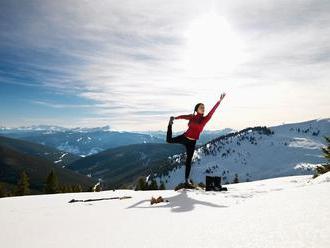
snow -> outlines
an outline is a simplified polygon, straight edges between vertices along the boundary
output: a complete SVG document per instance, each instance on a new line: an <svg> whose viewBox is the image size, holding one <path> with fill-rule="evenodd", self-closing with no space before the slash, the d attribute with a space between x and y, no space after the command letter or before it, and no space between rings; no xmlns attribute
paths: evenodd
<svg viewBox="0 0 330 248"><path fill-rule="evenodd" d="M215 247L238 248L246 247L261 248L291 248L301 248L308 247L323 248L330 247L329 233L330 229L330 199L329 195L330 185L330 174L328 173L313 180L310 175L286 177L228 185L229 192L206 192L191 190L176 192L172 190L158 191L143 191L121 190L90 193L75 193L5 198L0 199L0 218L3 228L0 234L0 243L2 247L11 248L31 247L38 248L51 247L72 248L110 247L114 248L125 247L176 247L204 247L211 248ZM72 199L83 199L132 195L131 199L76 203L67 203ZM152 196L156 197L161 195L170 201L151 206L149 201Z"/></svg>
<svg viewBox="0 0 330 248"><path fill-rule="evenodd" d="M65 158L63 157L65 156L69 153L63 153L60 158L61 159Z"/></svg>
<svg viewBox="0 0 330 248"><path fill-rule="evenodd" d="M60 145L56 147L59 150L64 151L74 154L80 154L81 152L78 146L70 145L68 141L65 142Z"/></svg>
<svg viewBox="0 0 330 248"><path fill-rule="evenodd" d="M311 149L315 149L320 150L322 146L323 148L323 143L319 142L316 142L312 140L306 138L302 138L296 137L298 138L293 138L291 142L287 145L290 147L301 148Z"/></svg>
<svg viewBox="0 0 330 248"><path fill-rule="evenodd" d="M58 126L46 125L33 125L31 126L25 126L10 128L6 128L6 129L14 131L56 131L60 132L68 130L67 128L62 127Z"/></svg>
<svg viewBox="0 0 330 248"><path fill-rule="evenodd" d="M322 164L320 163L316 164L308 163L301 163L297 164L294 168L295 169L312 170L315 170L318 166L322 166Z"/></svg>
<svg viewBox="0 0 330 248"><path fill-rule="evenodd" d="M62 159L67 155L69 154L67 153L63 153L58 160L54 161L55 164L59 163L63 161Z"/></svg>
<svg viewBox="0 0 330 248"><path fill-rule="evenodd" d="M322 183L326 182L330 183L330 172L328 172L324 174L317 177L317 178L310 182L311 183Z"/></svg>

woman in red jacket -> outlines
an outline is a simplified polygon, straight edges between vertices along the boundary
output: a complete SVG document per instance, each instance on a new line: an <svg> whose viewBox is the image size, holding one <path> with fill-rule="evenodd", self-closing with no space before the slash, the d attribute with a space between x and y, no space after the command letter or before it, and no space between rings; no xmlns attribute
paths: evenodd
<svg viewBox="0 0 330 248"><path fill-rule="evenodd" d="M204 112L205 108L203 103L199 103L195 106L193 114L184 115L180 115L175 117L171 116L168 126L167 133L167 137L166 139L167 143L178 143L183 144L186 148L186 153L187 155L185 165L186 166L185 173L185 184L190 186L193 184L189 178L191 167L191 163L195 148L196 142L199 138L199 136L207 122L210 120L213 114L225 96L226 95L224 92L214 106L206 116L204 116ZM174 119L184 119L189 120L188 127L187 131L180 135L172 138L172 125Z"/></svg>

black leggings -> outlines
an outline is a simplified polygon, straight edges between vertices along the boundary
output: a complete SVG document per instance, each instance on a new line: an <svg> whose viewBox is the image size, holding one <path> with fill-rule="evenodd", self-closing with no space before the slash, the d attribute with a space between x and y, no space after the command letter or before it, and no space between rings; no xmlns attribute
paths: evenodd
<svg viewBox="0 0 330 248"><path fill-rule="evenodd" d="M189 177L190 172L191 168L191 163L195 148L196 142L196 140L191 140L189 139L183 134L180 135L175 137L172 137L172 125L168 125L166 142L167 141L169 143L179 143L185 146L186 147L187 159L186 157L185 167L186 165L185 174L185 179L188 179Z"/></svg>

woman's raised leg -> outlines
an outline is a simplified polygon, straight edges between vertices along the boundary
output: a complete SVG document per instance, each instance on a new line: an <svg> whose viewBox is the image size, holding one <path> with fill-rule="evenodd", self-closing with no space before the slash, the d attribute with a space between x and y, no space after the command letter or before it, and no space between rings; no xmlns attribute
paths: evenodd
<svg viewBox="0 0 330 248"><path fill-rule="evenodd" d="M172 137L172 126L173 125L169 124L167 130L166 142L169 143L181 143L181 145L184 141L184 136L183 134L175 137Z"/></svg>

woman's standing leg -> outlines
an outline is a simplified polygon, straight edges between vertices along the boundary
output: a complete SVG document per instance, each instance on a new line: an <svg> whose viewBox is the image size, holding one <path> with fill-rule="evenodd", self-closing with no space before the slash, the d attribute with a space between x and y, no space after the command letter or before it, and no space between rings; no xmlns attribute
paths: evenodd
<svg viewBox="0 0 330 248"><path fill-rule="evenodd" d="M174 137L172 137L172 127L171 120L168 125L167 131L166 142L169 143L179 143L185 145L186 149L187 156L185 165L186 165L185 175L185 179L186 183L189 176L191 168L191 163L195 148L196 141L193 141L186 138L184 134Z"/></svg>
<svg viewBox="0 0 330 248"><path fill-rule="evenodd" d="M187 182L188 179L190 174L191 169L191 165L193 154L194 154L195 146L196 141L192 141L186 144L186 146L187 156L185 166L186 164L185 175L185 181Z"/></svg>

